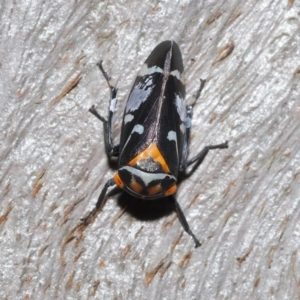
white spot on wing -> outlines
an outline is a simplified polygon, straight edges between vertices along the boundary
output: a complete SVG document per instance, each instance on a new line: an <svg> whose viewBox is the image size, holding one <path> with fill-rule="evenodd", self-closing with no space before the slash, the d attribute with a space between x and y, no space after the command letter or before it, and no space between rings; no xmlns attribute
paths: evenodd
<svg viewBox="0 0 300 300"><path fill-rule="evenodd" d="M168 134L167 139L171 141L172 140L176 141L177 143L177 139L176 132L174 131L169 131Z"/></svg>
<svg viewBox="0 0 300 300"><path fill-rule="evenodd" d="M183 134L185 133L186 127L183 122L182 124L181 122L180 127L180 129Z"/></svg>
<svg viewBox="0 0 300 300"><path fill-rule="evenodd" d="M152 85L153 83L152 76L146 76L143 81L139 82L133 89L130 95L126 105L126 113L131 112L137 110L142 103L146 101L149 95L152 91Z"/></svg>
<svg viewBox="0 0 300 300"><path fill-rule="evenodd" d="M186 117L186 107L184 99L180 98L175 92L175 103L177 110L178 113L182 122L185 123Z"/></svg>
<svg viewBox="0 0 300 300"><path fill-rule="evenodd" d="M176 145L176 149L177 155L178 157L178 147L177 140L177 136L175 131L169 131L168 134L167 139L170 141L175 141Z"/></svg>
<svg viewBox="0 0 300 300"><path fill-rule="evenodd" d="M179 80L184 84L184 82L183 75L177 70L173 70L170 74L177 78Z"/></svg>
<svg viewBox="0 0 300 300"><path fill-rule="evenodd" d="M142 76L149 75L155 73L163 73L163 71L160 67L156 66L153 66L149 68L147 65L148 64L144 64L141 69L138 75L139 76L144 77Z"/></svg>
<svg viewBox="0 0 300 300"><path fill-rule="evenodd" d="M133 129L131 134L135 132L139 133L137 134L142 134L144 131L144 127L142 125L138 124L136 125L135 125Z"/></svg>
<svg viewBox="0 0 300 300"><path fill-rule="evenodd" d="M124 124L125 124L132 121L134 118L135 117L131 114L126 114L124 120Z"/></svg>

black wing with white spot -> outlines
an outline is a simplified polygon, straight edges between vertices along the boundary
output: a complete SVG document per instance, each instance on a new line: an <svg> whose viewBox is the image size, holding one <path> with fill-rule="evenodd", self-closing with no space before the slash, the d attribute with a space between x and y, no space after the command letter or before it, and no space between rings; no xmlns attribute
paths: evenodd
<svg viewBox="0 0 300 300"><path fill-rule="evenodd" d="M155 143L165 160L170 170L171 174L177 175L181 158L184 140L186 111L185 100L185 89L183 75L183 66L181 53L177 44L173 41L165 41L158 45L152 52L143 65L134 83L125 108L122 127L120 146L122 150L119 159L119 167L125 166L137 155L147 148L151 143Z"/></svg>

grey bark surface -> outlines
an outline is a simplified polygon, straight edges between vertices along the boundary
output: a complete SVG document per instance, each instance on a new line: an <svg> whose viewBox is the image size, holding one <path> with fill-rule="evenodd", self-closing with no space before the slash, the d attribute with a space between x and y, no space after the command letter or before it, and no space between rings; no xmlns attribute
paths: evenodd
<svg viewBox="0 0 300 300"><path fill-rule="evenodd" d="M3 1L0 5L0 135L0 200L0 299L295 299L300 297L300 265L299 260L300 228L300 204L299 199L300 171L300 36L299 1L195 1L129 1ZM105 153L102 124L87 111L94 104L101 115L107 115L109 90L96 65L100 60L118 85L118 108L115 121L115 141L119 139L122 112L134 78L150 52L160 41L174 39L180 46L184 59L188 100L199 86L201 77L207 80L199 100L195 105L191 139L190 156L206 145L229 141L229 150L212 150L191 177L181 183L177 193L177 198L194 233L203 245L196 249L190 236L185 233L176 217L161 200L162 213L159 206L134 202L138 210L149 210L149 216L131 212L128 198L113 192L103 209L87 227L78 227L81 218L93 208L104 184L117 170L109 163Z"/></svg>

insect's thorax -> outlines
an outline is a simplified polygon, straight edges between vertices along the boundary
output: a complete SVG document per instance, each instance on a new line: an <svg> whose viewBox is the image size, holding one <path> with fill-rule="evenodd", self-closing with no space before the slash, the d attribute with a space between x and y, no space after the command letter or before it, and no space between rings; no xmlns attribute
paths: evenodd
<svg viewBox="0 0 300 300"><path fill-rule="evenodd" d="M153 142L143 151L137 155L126 165L119 168L118 172L115 176L115 181L119 187L136 197L144 199L153 199L170 195L174 193L177 189L176 185L177 177L171 174L169 168L156 143Z"/></svg>

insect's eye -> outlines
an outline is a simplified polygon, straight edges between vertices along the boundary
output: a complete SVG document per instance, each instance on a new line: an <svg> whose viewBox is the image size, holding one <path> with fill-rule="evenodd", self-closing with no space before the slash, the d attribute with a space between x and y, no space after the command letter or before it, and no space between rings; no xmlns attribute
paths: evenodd
<svg viewBox="0 0 300 300"><path fill-rule="evenodd" d="M177 189L176 183L175 185L174 185L165 192L165 196L169 196L175 193Z"/></svg>
<svg viewBox="0 0 300 300"><path fill-rule="evenodd" d="M124 184L120 177L118 173L117 172L114 176L114 180L118 187L120 187L122 189L124 186Z"/></svg>

